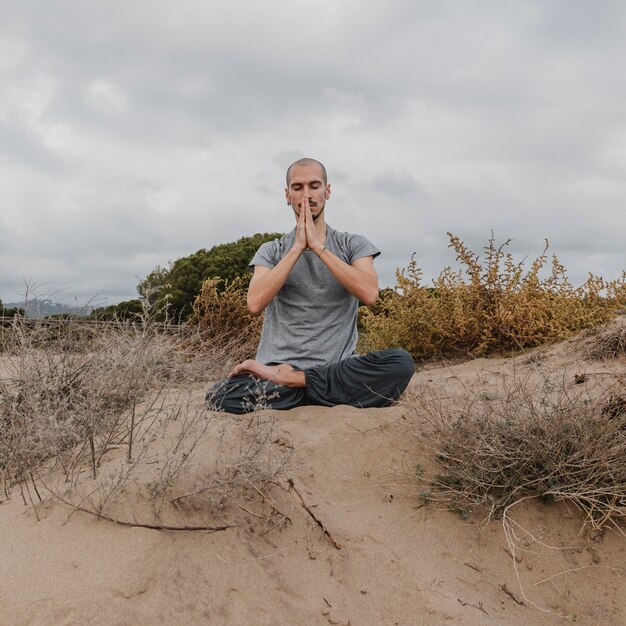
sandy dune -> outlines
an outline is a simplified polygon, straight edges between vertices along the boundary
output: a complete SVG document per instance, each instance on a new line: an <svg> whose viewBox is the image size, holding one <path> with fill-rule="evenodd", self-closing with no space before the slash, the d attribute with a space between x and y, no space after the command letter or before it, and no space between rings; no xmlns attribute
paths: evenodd
<svg viewBox="0 0 626 626"><path fill-rule="evenodd" d="M513 519L535 537L519 555L516 569L498 519L483 527L480 514L463 520L458 513L436 509L420 500L414 478L415 464L431 465L432 456L419 436L419 417L406 404L382 410L306 407L280 413L272 446L293 446L293 454L273 494L272 508L283 516L280 524L260 500L242 501L233 516L237 527L218 532L167 532L121 526L54 504L39 505L39 522L30 506L25 506L17 489L0 504L1 624L324 624L379 625L438 624L552 624L562 622L557 613L586 624L626 624L626 538L610 527L600 535L581 530L582 519L576 508L530 501L517 506ZM585 372L591 386L608 372L625 374L626 364L581 361L569 342L541 352L535 359L479 359L453 366L427 368L414 375L412 390L438 389L451 401L468 388L496 393L515 369L541 379L542 371L560 372L568 382L574 373ZM338 544L334 545L303 506L298 494ZM236 429L246 418L216 417L215 424L226 419ZM201 406L201 389L197 388L197 407Z"/></svg>

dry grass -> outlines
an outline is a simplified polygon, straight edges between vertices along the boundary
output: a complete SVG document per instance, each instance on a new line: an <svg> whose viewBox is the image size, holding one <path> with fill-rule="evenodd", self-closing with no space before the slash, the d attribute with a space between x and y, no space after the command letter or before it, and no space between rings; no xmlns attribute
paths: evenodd
<svg viewBox="0 0 626 626"><path fill-rule="evenodd" d="M108 325L84 332L71 319L53 331L44 323L27 325L17 320L13 326L2 357L0 380L0 469L5 498L17 489L36 512L46 498L113 521L152 528L217 530L229 525L224 517L238 498L262 497L288 458L290 449L272 446L275 417L269 412L255 412L244 422L206 411L196 383L208 385L224 376L234 362L230 344L208 343L199 338L195 328L167 334L147 323Z"/></svg>
<svg viewBox="0 0 626 626"><path fill-rule="evenodd" d="M231 354L236 354L237 360L241 361L254 356L259 340L264 316L256 316L250 313L247 307L247 288L244 281L240 278L235 279L221 291L217 289L222 279L214 278L204 282L193 306L193 315L192 322L197 325L199 337L205 342L212 344L228 345Z"/></svg>
<svg viewBox="0 0 626 626"><path fill-rule="evenodd" d="M626 318L621 314L614 322L591 330L585 340L583 352L586 358L596 360L614 359L626 356Z"/></svg>
<svg viewBox="0 0 626 626"><path fill-rule="evenodd" d="M545 502L564 501L572 503L584 513L585 521L595 530L609 524L620 526L626 519L626 390L619 380L590 400L585 391L572 392L563 382L545 377L542 389L524 378L506 386L498 397L467 391L461 405L449 406L425 396L416 399L415 411L430 425L423 438L434 453L439 469L430 477L422 476L423 496L436 502L444 502L463 513L478 508L485 510L487 519L500 514L515 503L528 497L536 497Z"/></svg>
<svg viewBox="0 0 626 626"><path fill-rule="evenodd" d="M514 351L564 339L583 329L591 328L611 319L626 300L626 273L618 280L610 281L591 275L581 287L573 287L568 281L565 269L554 255L551 260L550 271L545 271L548 264L547 243L543 253L525 270L523 262L515 263L511 254L506 252L508 241L498 247L492 237L485 248L483 261L458 238L450 234L450 246L455 250L461 268L457 271L445 267L431 288L422 284L422 273L413 259L407 269L397 273L396 290L384 294L381 302L370 310L362 309L361 323L364 330L363 347L369 349L381 349L398 345L410 352L417 361L443 356L479 356L495 351Z"/></svg>

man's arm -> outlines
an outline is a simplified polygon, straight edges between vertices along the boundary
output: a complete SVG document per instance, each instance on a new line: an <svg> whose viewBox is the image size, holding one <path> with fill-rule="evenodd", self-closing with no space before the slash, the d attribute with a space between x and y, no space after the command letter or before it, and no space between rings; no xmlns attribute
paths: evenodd
<svg viewBox="0 0 626 626"><path fill-rule="evenodd" d="M255 266L253 275L248 289L247 300L248 309L254 314L260 314L280 291L291 271L307 246L305 226L305 214L302 210L296 228L296 235L294 245L273 269L262 266Z"/></svg>
<svg viewBox="0 0 626 626"><path fill-rule="evenodd" d="M370 305L377 301L379 294L378 279L372 256L362 257L353 261L351 265L346 263L327 249L323 249L320 257L336 279L342 284L344 288L366 305Z"/></svg>
<svg viewBox="0 0 626 626"><path fill-rule="evenodd" d="M379 297L378 279L372 256L362 257L348 264L325 248L316 231L307 198L304 199L296 229L296 239L293 246L278 264L271 269L263 266L255 266L254 274L248 289L247 304L250 311L254 314L260 314L278 293L283 286L289 274L307 246L317 254L326 265L335 278L353 295L366 305L372 305Z"/></svg>
<svg viewBox="0 0 626 626"><path fill-rule="evenodd" d="M308 246L315 252L325 264L333 275L342 285L348 291L366 305L372 305L378 298L379 294L378 279L372 256L361 257L348 264L324 247L317 234L308 202L303 207L301 214L306 215L305 226Z"/></svg>
<svg viewBox="0 0 626 626"><path fill-rule="evenodd" d="M250 312L256 315L261 313L279 292L302 252L292 247L279 263L271 269L267 267L257 265L254 269L254 273L248 289L247 300L247 305Z"/></svg>
<svg viewBox="0 0 626 626"><path fill-rule="evenodd" d="M306 379L304 371L296 370L289 364L286 363L274 366L265 365L255 360L249 359L235 366L228 376L230 378L243 374L247 374L255 376L263 380L268 380L276 384L291 387L301 388L306 387Z"/></svg>

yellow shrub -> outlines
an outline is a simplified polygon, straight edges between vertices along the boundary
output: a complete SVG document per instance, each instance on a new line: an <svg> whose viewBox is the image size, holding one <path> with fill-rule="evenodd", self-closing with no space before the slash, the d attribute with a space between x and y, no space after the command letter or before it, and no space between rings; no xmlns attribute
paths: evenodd
<svg viewBox="0 0 626 626"><path fill-rule="evenodd" d="M396 273L397 283L393 293L388 293L374 309L361 309L361 325L365 334L362 344L366 349L382 349L398 345L409 351L415 359L426 359L435 356L483 355L489 352L522 349L565 338L580 330L609 320L626 300L626 272L620 279L608 282L591 274L581 287L573 287L567 278L565 269L556 257L552 256L550 273L543 271L548 262L548 243L526 273L522 262L516 263L505 249L510 240L497 247L492 236L486 248L483 262L458 238L449 233L451 247L455 250L461 269L445 268L430 288L421 284L422 274L413 257L406 269Z"/></svg>
<svg viewBox="0 0 626 626"><path fill-rule="evenodd" d="M205 281L193 305L194 318L203 340L215 340L223 342L230 342L235 340L241 344L257 344L261 331L263 316L255 316L249 312L246 301L247 295L247 284L238 276L222 290L218 291L219 278L212 278Z"/></svg>

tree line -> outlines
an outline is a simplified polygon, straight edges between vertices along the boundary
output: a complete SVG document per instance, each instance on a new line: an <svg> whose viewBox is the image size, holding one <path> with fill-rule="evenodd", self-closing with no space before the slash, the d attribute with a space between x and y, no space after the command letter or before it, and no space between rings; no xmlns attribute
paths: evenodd
<svg viewBox="0 0 626 626"><path fill-rule="evenodd" d="M0 317L13 317L15 314L20 316L24 315L24 309L16 307L10 308L5 308L1 299L0 300Z"/></svg>
<svg viewBox="0 0 626 626"><path fill-rule="evenodd" d="M252 275L248 264L261 244L280 237L282 233L260 233L247 237L243 237L234 242L216 245L209 249L201 249L188 256L177 259L165 267L158 266L143 279L139 283L137 287L139 298L96 309L89 316L99 319L131 319L142 313L147 309L155 321L166 321L182 322L188 320L193 313L193 304L201 290L203 282L212 278L217 279L217 290L222 293L235 279L240 279L247 286Z"/></svg>

